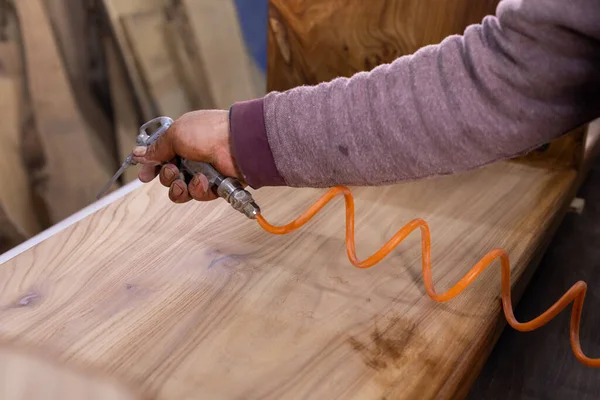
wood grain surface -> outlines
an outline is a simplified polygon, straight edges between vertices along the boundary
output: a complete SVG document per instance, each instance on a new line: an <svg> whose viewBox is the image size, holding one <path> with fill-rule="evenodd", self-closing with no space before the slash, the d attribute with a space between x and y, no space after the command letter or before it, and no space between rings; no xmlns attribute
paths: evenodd
<svg viewBox="0 0 600 400"><path fill-rule="evenodd" d="M490 268L457 299L440 305L427 298L420 276L421 246L419 234L413 234L380 264L363 271L350 266L345 253L343 199L337 199L301 230L287 236L272 236L221 201L175 205L167 200L167 189L153 181L0 266L0 342L27 349L30 353L46 355L69 368L89 368L139 390L147 397L162 399L210 398L281 399L319 398L334 399L452 399L468 376L477 373L476 365L503 325L499 297L500 283L499 268ZM433 276L438 290L445 291L490 249L501 246L509 252L513 266L512 279L517 281L534 255L551 223L561 216L575 177L575 171L553 171L515 163L499 163L467 173L384 187L355 189L358 256L365 258L408 221L419 216L429 223L432 233ZM254 193L265 215L272 223L284 223L300 213L324 192L310 189L266 188Z"/></svg>
<svg viewBox="0 0 600 400"><path fill-rule="evenodd" d="M52 222L56 223L94 201L97 193L112 175L112 158L103 151L103 147L89 129L78 109L64 69L48 18L44 11L41 0L21 0L15 3L21 27L26 65L26 77L38 134L38 139L44 154L43 176L39 179L34 188L45 201Z"/></svg>
<svg viewBox="0 0 600 400"><path fill-rule="evenodd" d="M169 44L166 16L164 10L151 10L124 16L122 20L126 35L137 63L138 69L158 113L175 119L193 109L183 81L179 75L175 62L177 56Z"/></svg>
<svg viewBox="0 0 600 400"><path fill-rule="evenodd" d="M251 64L251 60L247 51L233 0L181 0L188 19L190 28L193 33L203 72L210 91L214 107L221 109L228 109L234 102L253 99L261 96L257 90Z"/></svg>

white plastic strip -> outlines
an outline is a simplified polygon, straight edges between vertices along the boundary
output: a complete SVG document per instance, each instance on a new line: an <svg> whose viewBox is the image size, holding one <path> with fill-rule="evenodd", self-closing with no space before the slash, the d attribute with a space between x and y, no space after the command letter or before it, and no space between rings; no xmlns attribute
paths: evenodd
<svg viewBox="0 0 600 400"><path fill-rule="evenodd" d="M140 187L143 183L136 179L102 198L79 211L26 241L6 252L0 255L0 265L20 254L50 237L103 208L120 198Z"/></svg>

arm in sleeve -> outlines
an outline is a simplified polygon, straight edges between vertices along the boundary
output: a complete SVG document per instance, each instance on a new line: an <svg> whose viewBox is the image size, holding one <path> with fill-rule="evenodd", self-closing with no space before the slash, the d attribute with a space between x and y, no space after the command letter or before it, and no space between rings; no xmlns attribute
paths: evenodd
<svg viewBox="0 0 600 400"><path fill-rule="evenodd" d="M339 78L314 86L303 86L284 92L273 92L261 99L234 104L230 111L233 154L246 182L253 187L284 185L299 187L326 187L339 184L358 185L378 185L459 172L525 153L599 116L600 110L600 0L502 0L495 15L485 17L481 24L468 26L463 35L449 36L439 44L424 47L413 54L348 78Z"/></svg>

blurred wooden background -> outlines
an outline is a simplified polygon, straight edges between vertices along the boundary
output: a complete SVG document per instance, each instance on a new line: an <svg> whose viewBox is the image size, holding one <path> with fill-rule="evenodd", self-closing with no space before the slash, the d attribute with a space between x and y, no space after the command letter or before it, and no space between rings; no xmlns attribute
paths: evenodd
<svg viewBox="0 0 600 400"><path fill-rule="evenodd" d="M263 68L253 57L242 32L239 4L231 0L0 0L0 116L3 120L0 135L0 253L6 251L95 201L96 195L133 147L139 125L155 116L164 115L176 118L188 111L201 108L228 108L233 102L262 96L267 91ZM119 186L136 179L137 171L134 167L121 178Z"/></svg>

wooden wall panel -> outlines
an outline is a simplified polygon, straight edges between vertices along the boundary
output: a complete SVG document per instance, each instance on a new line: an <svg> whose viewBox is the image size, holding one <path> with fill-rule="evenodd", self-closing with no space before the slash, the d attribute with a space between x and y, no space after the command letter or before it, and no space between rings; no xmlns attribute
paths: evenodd
<svg viewBox="0 0 600 400"><path fill-rule="evenodd" d="M332 79L339 76L350 76L357 72L369 70L382 63L390 62L400 56L410 54L425 45L437 43L450 34L462 33L468 24L480 22L485 15L494 13L498 0L471 1L467 0L378 0L364 1L342 0L270 0L268 39L268 90L283 90L304 84L314 84Z"/></svg>

